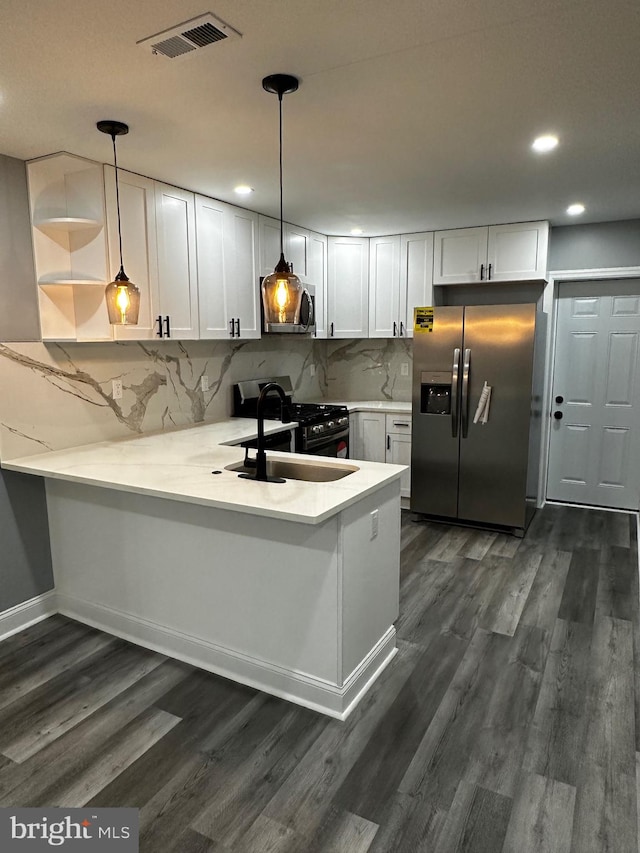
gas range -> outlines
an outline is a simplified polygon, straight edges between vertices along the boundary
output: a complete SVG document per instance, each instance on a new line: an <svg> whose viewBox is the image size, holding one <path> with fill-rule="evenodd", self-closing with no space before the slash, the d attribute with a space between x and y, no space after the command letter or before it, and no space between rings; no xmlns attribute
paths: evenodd
<svg viewBox="0 0 640 853"><path fill-rule="evenodd" d="M284 376L241 382L234 385L234 416L255 417L258 397L263 386L270 382L277 382L285 392L291 420L298 423L295 433L295 451L299 452L343 458L348 458L349 419L347 406L319 403L296 403L292 401L293 390L290 377ZM274 396L267 398L265 414L266 419L280 419L280 400Z"/></svg>

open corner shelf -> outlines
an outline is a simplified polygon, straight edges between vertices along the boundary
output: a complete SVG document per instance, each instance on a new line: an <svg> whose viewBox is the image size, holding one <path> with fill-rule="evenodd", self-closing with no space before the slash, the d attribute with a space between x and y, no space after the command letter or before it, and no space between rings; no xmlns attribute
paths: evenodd
<svg viewBox="0 0 640 853"><path fill-rule="evenodd" d="M59 279L40 279L38 282L39 286L74 286L76 285L105 287L107 283L106 281L91 280L87 279L61 278Z"/></svg>
<svg viewBox="0 0 640 853"><path fill-rule="evenodd" d="M68 233L79 231L101 228L103 226L103 222L99 220L79 217L53 217L40 220L34 223L35 227L41 230L51 230L60 231Z"/></svg>

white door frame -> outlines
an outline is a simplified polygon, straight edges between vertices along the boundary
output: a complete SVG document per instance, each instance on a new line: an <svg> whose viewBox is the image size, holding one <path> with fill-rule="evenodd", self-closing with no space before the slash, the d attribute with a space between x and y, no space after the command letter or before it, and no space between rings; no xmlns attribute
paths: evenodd
<svg viewBox="0 0 640 853"><path fill-rule="evenodd" d="M640 278L640 266L627 267L599 268L553 271L548 273L548 284L544 287L542 310L547 313L547 335L545 357L546 366L543 397L543 416L541 450L542 454L540 469L539 492L539 506L545 505L548 481L548 472L551 432L551 414L553 406L553 378L555 362L557 313L557 303L562 283L568 281L580 281L611 280L629 278Z"/></svg>

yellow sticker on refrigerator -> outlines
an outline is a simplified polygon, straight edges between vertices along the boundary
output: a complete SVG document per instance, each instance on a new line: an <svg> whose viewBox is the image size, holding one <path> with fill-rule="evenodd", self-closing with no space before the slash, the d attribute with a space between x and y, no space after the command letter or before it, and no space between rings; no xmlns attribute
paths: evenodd
<svg viewBox="0 0 640 853"><path fill-rule="evenodd" d="M428 333L433 331L434 310L433 307L428 306L426 307L415 307L414 312L414 334Z"/></svg>

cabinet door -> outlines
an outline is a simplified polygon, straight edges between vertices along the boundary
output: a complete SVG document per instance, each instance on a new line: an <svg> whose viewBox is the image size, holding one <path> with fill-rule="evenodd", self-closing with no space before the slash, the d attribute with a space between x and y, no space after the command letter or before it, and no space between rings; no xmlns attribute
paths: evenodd
<svg viewBox="0 0 640 853"><path fill-rule="evenodd" d="M327 236L310 232L308 248L308 273L307 278L308 282L314 289L315 327L315 338L327 338L328 334L327 321Z"/></svg>
<svg viewBox="0 0 640 853"><path fill-rule="evenodd" d="M329 337L342 338L359 338L368 336L368 296L369 238L329 237L328 242L328 309Z"/></svg>
<svg viewBox="0 0 640 853"><path fill-rule="evenodd" d="M488 271L491 282L539 279L546 278L547 268L548 235L549 231L548 222L532 222L526 223L492 226L488 230Z"/></svg>
<svg viewBox="0 0 640 853"><path fill-rule="evenodd" d="M433 232L426 232L407 235L402 235L400 253L400 336L413 338L414 310L416 306L433 306L433 258L434 236Z"/></svg>
<svg viewBox="0 0 640 853"><path fill-rule="evenodd" d="M469 283L486 279L488 227L479 227L435 232L434 253L434 269L433 284L446 284Z"/></svg>
<svg viewBox="0 0 640 853"><path fill-rule="evenodd" d="M243 339L255 339L261 337L260 292L258 270L258 215L250 211L229 205L225 205L225 267L226 289L229 310L236 321L236 333Z"/></svg>
<svg viewBox="0 0 640 853"><path fill-rule="evenodd" d="M196 196L197 279L198 283L199 323L200 339L226 339L231 337L231 324L233 315L227 293L224 250L224 234L225 204L202 196Z"/></svg>
<svg viewBox="0 0 640 853"><path fill-rule="evenodd" d="M280 221L261 215L259 218L259 240L260 276L266 276L272 274L280 256Z"/></svg>
<svg viewBox="0 0 640 853"><path fill-rule="evenodd" d="M400 236L370 238L369 295L369 338L381 337L387 338L400 336Z"/></svg>
<svg viewBox="0 0 640 853"><path fill-rule="evenodd" d="M142 340L156 338L158 330L157 317L160 311L158 280L155 185L154 180L118 169L122 234L123 261L125 270L129 278L140 289L140 307L138 324L134 326L113 326L114 335L117 340ZM110 267L111 275L115 276L119 268L118 228L115 183L115 170L110 166L105 166L105 190Z"/></svg>
<svg viewBox="0 0 640 853"><path fill-rule="evenodd" d="M285 258L292 266L292 270L297 276L308 277L309 232L304 229L286 223L284 236L285 238Z"/></svg>
<svg viewBox="0 0 640 853"><path fill-rule="evenodd" d="M410 466L401 477L401 497L410 498L411 464L411 435L403 433L388 433L387 438L386 453L385 462L394 464Z"/></svg>
<svg viewBox="0 0 640 853"><path fill-rule="evenodd" d="M196 266L195 208L195 194L174 187L156 182L156 212L158 245L159 313L164 317L168 316L170 323L170 337L177 339L193 339L199 336Z"/></svg>
<svg viewBox="0 0 640 853"><path fill-rule="evenodd" d="M386 457L385 440L385 415L382 413L370 412L358 412L358 439L359 449L364 460L376 462L385 462Z"/></svg>

